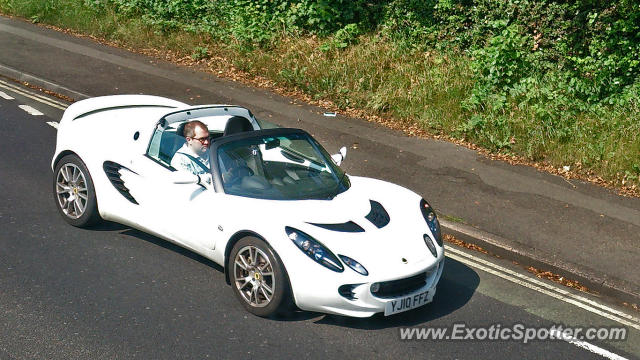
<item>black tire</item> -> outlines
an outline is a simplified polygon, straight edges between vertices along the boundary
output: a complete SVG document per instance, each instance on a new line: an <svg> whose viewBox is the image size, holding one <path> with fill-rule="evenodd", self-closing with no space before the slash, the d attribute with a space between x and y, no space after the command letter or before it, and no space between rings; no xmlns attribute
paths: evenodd
<svg viewBox="0 0 640 360"><path fill-rule="evenodd" d="M59 212L65 220L70 224L77 227L88 227L97 224L101 219L99 214L93 181L85 164L77 155L71 154L63 157L55 166L53 180L53 195L56 206Z"/></svg>
<svg viewBox="0 0 640 360"><path fill-rule="evenodd" d="M235 295L245 308L253 314L262 317L272 317L278 315L284 315L291 310L292 299L288 277L280 259L276 252L264 241L259 238L250 236L241 239L234 245L228 260L227 268L231 285ZM236 259L247 268L245 269L236 263ZM252 249L258 251L253 251L253 259L248 255ZM246 260L251 259L253 264ZM244 264L241 260L246 259ZM265 265L267 259L269 264Z"/></svg>

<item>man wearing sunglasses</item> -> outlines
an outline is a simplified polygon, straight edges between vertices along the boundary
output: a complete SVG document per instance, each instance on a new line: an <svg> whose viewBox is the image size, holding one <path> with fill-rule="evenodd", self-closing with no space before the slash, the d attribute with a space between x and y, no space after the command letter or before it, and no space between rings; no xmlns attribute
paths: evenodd
<svg viewBox="0 0 640 360"><path fill-rule="evenodd" d="M207 126L200 121L194 120L185 124L183 132L187 142L176 152L171 161L171 166L178 170L188 171L200 177L202 184L206 186L211 184L210 165L209 154L210 138Z"/></svg>

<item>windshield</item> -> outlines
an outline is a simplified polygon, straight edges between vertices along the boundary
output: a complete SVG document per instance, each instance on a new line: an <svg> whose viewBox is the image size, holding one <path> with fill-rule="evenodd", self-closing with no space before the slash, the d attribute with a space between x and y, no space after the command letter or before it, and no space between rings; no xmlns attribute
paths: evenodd
<svg viewBox="0 0 640 360"><path fill-rule="evenodd" d="M290 133L281 135L246 138L230 142L217 147L217 163L225 193L234 195L277 200L310 199L329 199L348 189L349 184L344 172L334 164L325 150L307 133Z"/></svg>

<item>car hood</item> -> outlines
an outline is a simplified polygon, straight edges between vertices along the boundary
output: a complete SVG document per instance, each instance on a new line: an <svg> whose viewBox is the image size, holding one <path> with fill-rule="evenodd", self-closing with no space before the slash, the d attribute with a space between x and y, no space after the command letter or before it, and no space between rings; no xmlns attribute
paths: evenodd
<svg viewBox="0 0 640 360"><path fill-rule="evenodd" d="M370 275L384 274L393 278L394 274L404 276L413 269L423 269L437 260L430 252L424 242L423 234L431 234L420 210L420 196L403 187L379 180L350 176L351 188L330 200L277 201L259 201L251 203L255 214L264 213L268 222L265 226L271 227L275 234L281 233L282 238L288 242L284 227L289 226L305 232L329 248L334 254L348 256L359 262L369 271ZM351 222L356 224L364 231L347 231L355 226ZM388 216L388 223L384 218L385 211Z"/></svg>

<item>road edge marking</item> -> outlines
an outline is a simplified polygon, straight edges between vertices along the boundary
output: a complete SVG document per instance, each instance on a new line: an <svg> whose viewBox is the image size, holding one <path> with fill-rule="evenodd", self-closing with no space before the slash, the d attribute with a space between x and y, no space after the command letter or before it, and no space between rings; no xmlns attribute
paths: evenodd
<svg viewBox="0 0 640 360"><path fill-rule="evenodd" d="M592 344L585 341L576 339L572 337L567 337L561 332L557 330L553 330L549 332L553 336L576 346L587 350L593 353L612 360L629 360L626 358Z"/></svg>
<svg viewBox="0 0 640 360"><path fill-rule="evenodd" d="M44 104L61 110L64 110L69 106L67 105L45 97L30 91L18 87L11 84L9 84L2 80L0 80L0 88L3 88L7 90L12 91L21 95L37 101Z"/></svg>
<svg viewBox="0 0 640 360"><path fill-rule="evenodd" d="M618 316L605 312L576 300L568 296L560 294L554 292L504 273L460 256L455 254L447 254L448 257L496 276L527 288L531 289L573 305L603 317L631 327L640 331L640 325Z"/></svg>
<svg viewBox="0 0 640 360"><path fill-rule="evenodd" d="M632 315L597 302L571 292L562 287L559 287L530 276L524 275L491 262L469 254L459 249L453 248L451 246L447 246L447 250L451 251L459 255L464 256L473 260L494 268L495 269L504 273L512 275L524 280L543 287L561 294L570 297L594 307L599 308L604 311L623 317L640 324L640 318L635 317Z"/></svg>

